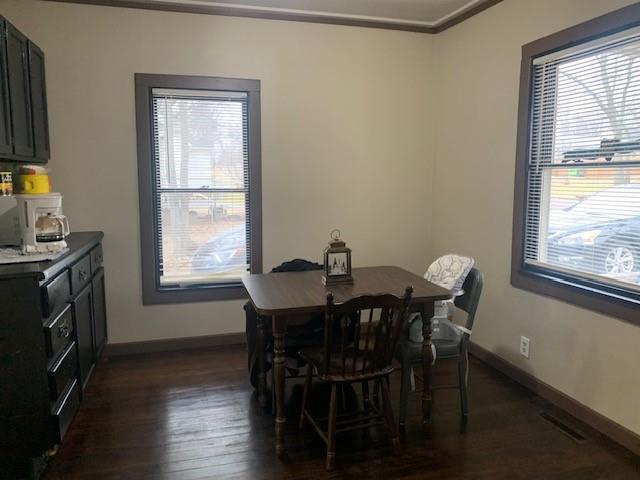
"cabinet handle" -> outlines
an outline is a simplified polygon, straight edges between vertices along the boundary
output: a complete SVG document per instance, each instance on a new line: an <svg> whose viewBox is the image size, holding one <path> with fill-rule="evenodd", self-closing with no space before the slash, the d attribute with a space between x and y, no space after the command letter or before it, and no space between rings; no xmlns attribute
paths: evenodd
<svg viewBox="0 0 640 480"><path fill-rule="evenodd" d="M68 325L67 324L63 324L58 327L59 335L60 336L65 338L69 337L70 333L70 330Z"/></svg>
<svg viewBox="0 0 640 480"><path fill-rule="evenodd" d="M80 280L84 280L83 281L87 279L87 273L86 271L81 269L80 271L79 269L79 276Z"/></svg>

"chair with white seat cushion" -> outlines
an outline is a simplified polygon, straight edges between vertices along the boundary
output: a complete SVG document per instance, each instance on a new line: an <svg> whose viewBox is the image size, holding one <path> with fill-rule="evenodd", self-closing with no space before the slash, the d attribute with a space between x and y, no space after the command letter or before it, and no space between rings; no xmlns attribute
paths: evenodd
<svg viewBox="0 0 640 480"><path fill-rule="evenodd" d="M453 385L435 386L430 382L432 390L444 388L456 388L460 390L462 421L466 424L468 417L468 397L467 393L468 359L467 348L483 284L483 274L473 266L473 259L467 258L458 265L464 265L461 270L462 281L446 272L439 278L445 280L446 288L450 288L455 297L450 309L459 309L466 313L466 321L463 327L449 321L444 314L440 315L437 329L432 336L432 347L434 351L434 359L456 358L458 362L458 383ZM400 361L402 374L399 425L404 426L406 419L408 396L411 389L413 368L422 367L422 319L419 314L411 318L411 324L407 333L398 348L396 358ZM439 307L446 310L447 307ZM465 271L468 265L469 270Z"/></svg>

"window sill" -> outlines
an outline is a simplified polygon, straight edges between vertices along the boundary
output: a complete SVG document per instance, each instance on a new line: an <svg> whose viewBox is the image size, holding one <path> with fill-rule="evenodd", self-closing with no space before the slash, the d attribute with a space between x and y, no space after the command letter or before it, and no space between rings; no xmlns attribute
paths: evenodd
<svg viewBox="0 0 640 480"><path fill-rule="evenodd" d="M600 313L622 319L640 326L640 296L624 290L572 277L560 275L554 272L544 271L528 268L512 269L511 280L512 286L524 290L563 301L567 303Z"/></svg>
<svg viewBox="0 0 640 480"><path fill-rule="evenodd" d="M249 297L241 282L231 284L183 287L156 289L143 289L143 305L156 305L161 304L184 303L207 302L212 301L245 299Z"/></svg>

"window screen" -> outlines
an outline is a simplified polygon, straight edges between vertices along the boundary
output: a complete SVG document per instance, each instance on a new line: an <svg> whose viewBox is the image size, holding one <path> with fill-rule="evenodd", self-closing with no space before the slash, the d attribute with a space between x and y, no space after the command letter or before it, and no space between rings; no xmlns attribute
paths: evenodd
<svg viewBox="0 0 640 480"><path fill-rule="evenodd" d="M248 131L248 106L246 93L215 91L162 89L153 88L152 93L153 147L156 244L159 287L168 287L228 283L236 281L250 269L249 172Z"/></svg>
<svg viewBox="0 0 640 480"><path fill-rule="evenodd" d="M640 289L640 30L629 30L622 33L536 59L533 66L529 155L527 170L527 202L524 247L524 263L636 290Z"/></svg>

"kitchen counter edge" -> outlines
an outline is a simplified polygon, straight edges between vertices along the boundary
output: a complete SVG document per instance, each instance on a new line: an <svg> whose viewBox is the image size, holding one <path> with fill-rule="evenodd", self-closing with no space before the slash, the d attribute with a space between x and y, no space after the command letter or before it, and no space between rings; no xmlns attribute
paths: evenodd
<svg viewBox="0 0 640 480"><path fill-rule="evenodd" d="M69 250L59 257L54 260L50 261L26 263L8 264L0 265L0 280L28 277L35 277L39 282L44 283L53 278L64 269L78 260L101 242L105 234L101 231L88 231L86 232L74 232L66 237Z"/></svg>

